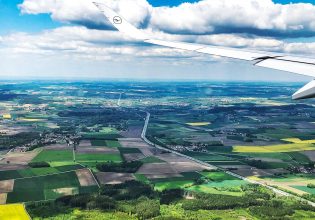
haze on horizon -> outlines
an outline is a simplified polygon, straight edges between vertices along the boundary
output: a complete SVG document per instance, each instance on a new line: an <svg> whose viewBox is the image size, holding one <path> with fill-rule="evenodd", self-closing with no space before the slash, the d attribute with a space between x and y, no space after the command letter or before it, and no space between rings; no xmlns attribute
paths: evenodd
<svg viewBox="0 0 315 220"><path fill-rule="evenodd" d="M150 80L204 80L213 81L217 80L232 81L309 81L309 78L288 73L261 68L254 67L247 63L203 55L195 53L143 44L127 37L116 31L112 27L89 0L0 0L0 78L5 79L119 79ZM102 0L114 8L133 24L158 38L249 49L290 53L302 56L315 57L315 6L310 1L262 0L228 0L174 1L168 5L164 1L130 0Z"/></svg>

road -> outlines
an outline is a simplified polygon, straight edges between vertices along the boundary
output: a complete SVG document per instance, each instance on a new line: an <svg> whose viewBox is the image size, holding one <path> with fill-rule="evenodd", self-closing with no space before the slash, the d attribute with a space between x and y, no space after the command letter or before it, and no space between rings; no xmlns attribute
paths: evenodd
<svg viewBox="0 0 315 220"><path fill-rule="evenodd" d="M210 169L217 169L222 171L230 175L248 182L254 184L260 185L265 187L271 190L278 195L282 196L293 197L301 201L307 202L311 206L315 207L315 203L305 199L297 196L278 189L264 183L249 179L245 177L230 171L227 171L219 167L212 165L209 164L199 160L180 153L176 151L157 145L153 143L146 138L146 134L151 114L148 112L146 112L146 117L145 122L141 136L141 137L146 143L159 149L162 150L170 152L182 157L186 158L190 160L198 163Z"/></svg>

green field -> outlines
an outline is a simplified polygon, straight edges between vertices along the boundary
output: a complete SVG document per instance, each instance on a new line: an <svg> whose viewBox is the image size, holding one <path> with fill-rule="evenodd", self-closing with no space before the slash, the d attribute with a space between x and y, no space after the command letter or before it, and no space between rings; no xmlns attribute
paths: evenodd
<svg viewBox="0 0 315 220"><path fill-rule="evenodd" d="M89 133L85 133L81 136L83 136L83 139L92 139L109 140L114 140L118 138L121 138L122 136L118 134L114 133L110 133L94 132L87 132Z"/></svg>
<svg viewBox="0 0 315 220"><path fill-rule="evenodd" d="M32 177L50 174L54 174L62 172L70 171L79 169L84 168L80 165L70 165L66 166L54 167L36 168L33 168L18 170L0 171L0 181L2 180L15 179L19 178Z"/></svg>
<svg viewBox="0 0 315 220"><path fill-rule="evenodd" d="M293 159L298 162L300 163L304 163L306 164L310 162L311 162L309 158L303 154L299 152L288 152L287 154Z"/></svg>
<svg viewBox="0 0 315 220"><path fill-rule="evenodd" d="M122 158L121 158L120 154L102 154L90 153L80 154L76 153L76 161L80 163L81 162L96 162L94 161L101 162L109 161L118 162L122 162Z"/></svg>
<svg viewBox="0 0 315 220"><path fill-rule="evenodd" d="M217 155L205 153L197 152L185 152L184 154L191 157L195 158L199 160L206 161L206 162L209 161L230 161L234 159L220 155Z"/></svg>
<svg viewBox="0 0 315 220"><path fill-rule="evenodd" d="M306 186L290 186L292 187L305 192L315 195L315 188L310 188Z"/></svg>
<svg viewBox="0 0 315 220"><path fill-rule="evenodd" d="M220 166L227 165L243 165L245 164L239 161L208 161L208 163L214 165L218 166L222 165Z"/></svg>
<svg viewBox="0 0 315 220"><path fill-rule="evenodd" d="M239 155L247 156L255 158L263 158L280 159L286 161L290 161L291 159L291 158L287 153L276 152L272 153L243 153Z"/></svg>
<svg viewBox="0 0 315 220"><path fill-rule="evenodd" d="M97 146L102 146L102 147L106 146L106 144L105 140L91 140L91 145L94 146L99 147Z"/></svg>
<svg viewBox="0 0 315 220"><path fill-rule="evenodd" d="M119 132L116 128L108 127L104 127L100 130L99 131L100 133L113 134L118 134Z"/></svg>
<svg viewBox="0 0 315 220"><path fill-rule="evenodd" d="M246 181L242 180L224 180L220 182L209 182L207 185L207 186L212 187L234 187L243 185L248 184Z"/></svg>
<svg viewBox="0 0 315 220"><path fill-rule="evenodd" d="M206 184L202 185L195 185L188 188L187 189L187 190L192 191L204 193L215 194L225 195L238 196L243 196L244 194L245 193L241 192L228 191L228 189L224 190L225 189L218 189L220 188L210 186Z"/></svg>
<svg viewBox="0 0 315 220"><path fill-rule="evenodd" d="M41 161L50 162L56 162L69 161L73 161L73 151L71 150L47 150L43 149L32 161L33 162L43 162Z"/></svg>
<svg viewBox="0 0 315 220"><path fill-rule="evenodd" d="M106 140L105 143L106 141L106 146L112 148L116 148L121 147L120 143L118 141L114 140Z"/></svg>
<svg viewBox="0 0 315 220"><path fill-rule="evenodd" d="M136 177L136 181L137 180L144 183L149 184L150 182L146 176L142 174L135 173L134 176Z"/></svg>
<svg viewBox="0 0 315 220"><path fill-rule="evenodd" d="M118 148L121 154L126 154L139 153L143 153L137 148L126 148L120 147Z"/></svg>
<svg viewBox="0 0 315 220"><path fill-rule="evenodd" d="M63 188L67 188L67 192L71 192L72 194L76 194L82 191L86 191L95 192L97 188L93 187L88 187L85 189L83 189L87 187L81 187L78 179L76 173L74 171L70 172L56 174L44 176L28 178L20 179L15 180L13 192L8 193L7 202L10 203L26 202L31 201L40 201L44 200L55 199L59 197L64 195L65 192L63 190L59 191L57 190Z"/></svg>
<svg viewBox="0 0 315 220"><path fill-rule="evenodd" d="M154 184L154 189L158 191L162 191L166 189L186 188L187 188L193 185L194 183L194 181L192 180L170 180L172 181L159 182Z"/></svg>
<svg viewBox="0 0 315 220"><path fill-rule="evenodd" d="M207 178L212 181L218 182L226 180L240 180L237 178L232 176L220 171L221 172L201 172L201 174Z"/></svg>

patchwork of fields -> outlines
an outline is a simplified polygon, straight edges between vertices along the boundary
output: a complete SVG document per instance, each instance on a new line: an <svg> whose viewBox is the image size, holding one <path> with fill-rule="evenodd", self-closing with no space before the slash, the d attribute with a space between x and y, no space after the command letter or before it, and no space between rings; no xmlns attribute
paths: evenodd
<svg viewBox="0 0 315 220"><path fill-rule="evenodd" d="M34 201L38 201L51 200L66 195L73 195L85 192L97 192L98 188L98 184L97 183L92 175L89 170L83 169L78 169L74 171L69 171L61 172L54 174L36 175L36 176L20 178L9 180L0 181L0 190L4 190L2 193L6 194L6 201L2 201L2 203L13 203ZM81 172L85 172L88 175L77 175ZM4 184L6 187L7 191L5 192ZM8 186L8 182L10 185Z"/></svg>

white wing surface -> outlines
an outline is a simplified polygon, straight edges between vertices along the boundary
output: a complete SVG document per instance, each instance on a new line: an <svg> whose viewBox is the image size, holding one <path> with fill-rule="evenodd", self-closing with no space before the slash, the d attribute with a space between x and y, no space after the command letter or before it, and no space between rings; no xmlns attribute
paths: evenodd
<svg viewBox="0 0 315 220"><path fill-rule="evenodd" d="M167 47L181 49L206 54L242 60L248 61L253 63L253 65L268 68L309 76L315 78L315 59L313 59L302 57L289 56L284 54L277 53L263 52L259 51L257 52L240 49L221 47L181 42L176 42L153 39L148 36L142 31L138 29L125 20L125 19L107 6L101 3L94 2L98 9L105 15L112 25L116 27L121 32L130 36L131 37L148 43ZM312 81L295 93L291 98L295 99L315 98L315 81Z"/></svg>

